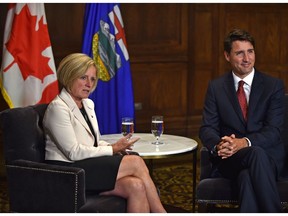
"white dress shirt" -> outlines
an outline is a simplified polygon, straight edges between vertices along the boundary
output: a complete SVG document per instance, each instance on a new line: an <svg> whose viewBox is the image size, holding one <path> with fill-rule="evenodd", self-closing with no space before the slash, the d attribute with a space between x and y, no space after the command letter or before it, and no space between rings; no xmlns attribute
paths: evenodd
<svg viewBox="0 0 288 216"><path fill-rule="evenodd" d="M248 107L249 105L249 100L251 89L252 84L255 72L255 69L253 68L252 72L243 79L240 78L234 74L234 72L232 73L234 80L234 84L236 92L237 92L238 88L238 84L240 80L242 80L244 81L244 85L243 86L247 102ZM251 146L251 142L247 137L243 137L247 140L248 144L248 146Z"/></svg>
<svg viewBox="0 0 288 216"><path fill-rule="evenodd" d="M245 94L247 101L247 105L249 105L249 100L251 89L252 84L255 72L255 69L253 68L252 72L243 79L241 79L233 73L234 83L236 91L237 93L238 88L238 84L240 80L243 80L244 81L244 85L243 86Z"/></svg>

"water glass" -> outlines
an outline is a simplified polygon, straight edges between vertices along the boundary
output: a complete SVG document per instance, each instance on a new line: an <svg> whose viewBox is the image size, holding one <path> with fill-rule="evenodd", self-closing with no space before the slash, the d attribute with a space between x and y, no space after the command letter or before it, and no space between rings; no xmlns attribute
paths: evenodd
<svg viewBox="0 0 288 216"><path fill-rule="evenodd" d="M164 125L163 116L159 116L160 115L156 116L152 116L151 125L151 131L154 136L155 136L156 140L155 142L152 142L152 144L159 145L164 143L160 141L159 140L161 135L163 134L164 130Z"/></svg>
<svg viewBox="0 0 288 216"><path fill-rule="evenodd" d="M125 136L129 134L129 133L133 134L134 132L134 123L133 118L129 117L124 117L123 119L122 117L121 131L124 137Z"/></svg>

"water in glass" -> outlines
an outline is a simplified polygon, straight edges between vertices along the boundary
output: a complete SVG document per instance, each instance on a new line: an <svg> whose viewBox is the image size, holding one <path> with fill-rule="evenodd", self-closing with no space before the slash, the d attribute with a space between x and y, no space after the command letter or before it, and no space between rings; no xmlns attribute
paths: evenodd
<svg viewBox="0 0 288 216"><path fill-rule="evenodd" d="M153 144L157 144L155 145L163 144L163 142L160 142L159 139L162 134L163 134L164 130L164 125L163 116L152 116L151 126L151 130L152 134L156 137L156 141L154 142L151 143Z"/></svg>
<svg viewBox="0 0 288 216"><path fill-rule="evenodd" d="M134 131L134 125L133 118L127 117L123 118L122 119L121 131L123 135L124 136L125 136L129 134L130 133L132 133L133 135Z"/></svg>

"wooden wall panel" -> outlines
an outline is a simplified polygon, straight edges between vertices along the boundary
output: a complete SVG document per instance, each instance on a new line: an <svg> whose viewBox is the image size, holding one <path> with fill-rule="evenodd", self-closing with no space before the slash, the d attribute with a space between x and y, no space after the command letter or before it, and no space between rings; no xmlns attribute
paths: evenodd
<svg viewBox="0 0 288 216"><path fill-rule="evenodd" d="M122 4L121 8L123 19L125 26L126 37L131 60L131 62L139 62L180 61L187 61L188 42L187 39L187 28L188 6L187 4L153 4Z"/></svg>
<svg viewBox="0 0 288 216"><path fill-rule="evenodd" d="M139 132L150 131L151 115L160 114L164 115L165 121L165 132L169 131L173 133L177 130L183 134L186 129L187 103L187 99L188 47L188 4L122 4L121 9L125 25L126 37L130 56L134 90L135 103L141 104L142 110L136 110L136 127ZM179 118L181 118L180 123L179 125Z"/></svg>
<svg viewBox="0 0 288 216"><path fill-rule="evenodd" d="M193 62L193 68L189 74L189 83L188 87L189 95L188 105L189 109L188 112L192 115L202 110L203 105L203 101L205 93L202 89L206 87L208 83L212 76L213 68L212 69L214 59L215 59L213 51L213 38L214 36L212 31L213 29L213 13L210 7L205 7L197 11L196 9L191 24L192 28L190 37L193 38L190 45L191 46L190 50L192 54L190 57L191 62Z"/></svg>
<svg viewBox="0 0 288 216"><path fill-rule="evenodd" d="M212 41L213 35L214 34L206 34L211 32L213 23L212 22L213 15L211 11L209 12L200 12L196 14L195 15L195 23L193 24L197 25L197 23L201 24L205 23L205 27L200 28L200 26L199 25L196 32L195 30L195 37L193 45L194 45L195 53L194 59L195 63L201 65L211 64L213 57L211 52L212 48L213 40Z"/></svg>
<svg viewBox="0 0 288 216"><path fill-rule="evenodd" d="M82 42L83 23L84 15L84 8L85 4L65 3L51 4L53 3L46 3L45 6L46 16L48 25L48 29L50 36L54 57L56 66L57 67L62 58L67 55L74 52L81 52Z"/></svg>
<svg viewBox="0 0 288 216"><path fill-rule="evenodd" d="M280 27L279 40L279 44L281 45L278 51L280 54L280 59L281 65L285 65L287 68L288 64L288 49L284 48L287 47L288 47L288 38L287 40L288 32L288 17L285 13L281 13L280 17L280 21L279 23Z"/></svg>
<svg viewBox="0 0 288 216"><path fill-rule="evenodd" d="M280 24L281 28L280 27L281 31L280 39L279 43L281 44L281 49L279 50L280 54L280 59L281 65L286 69L282 70L280 68L281 73L281 77L284 81L286 84L286 89L288 89L288 37L287 39L288 33L288 24L287 26L288 21L288 17L287 15L282 13L281 16L281 20L279 24ZM277 69L279 70L279 68L277 65Z"/></svg>
<svg viewBox="0 0 288 216"><path fill-rule="evenodd" d="M136 127L139 132L150 130L151 116L154 115L164 115L165 121L172 121L173 118L178 117L186 117L187 103L186 91L187 89L187 69L186 64L176 63L167 63L163 64L159 63L155 64L151 63L147 64L133 64L132 66L135 103L141 104L142 108L141 110L136 110ZM172 128L172 124L166 124L166 129Z"/></svg>

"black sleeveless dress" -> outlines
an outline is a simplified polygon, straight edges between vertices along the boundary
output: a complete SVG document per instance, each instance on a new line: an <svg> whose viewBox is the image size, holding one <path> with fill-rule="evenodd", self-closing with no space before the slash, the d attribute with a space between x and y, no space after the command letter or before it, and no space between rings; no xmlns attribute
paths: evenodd
<svg viewBox="0 0 288 216"><path fill-rule="evenodd" d="M84 160L76 161L73 163L68 163L70 162L47 160L46 162L50 164L61 165L81 168L85 170L85 176L86 192L96 192L100 193L100 192L112 190L114 189L117 176L119 168L123 155L114 155L112 156L103 156L85 159ZM80 110L88 124L94 136L96 137L95 133L89 120L86 113L84 108L80 109ZM96 142L93 146L97 146Z"/></svg>

